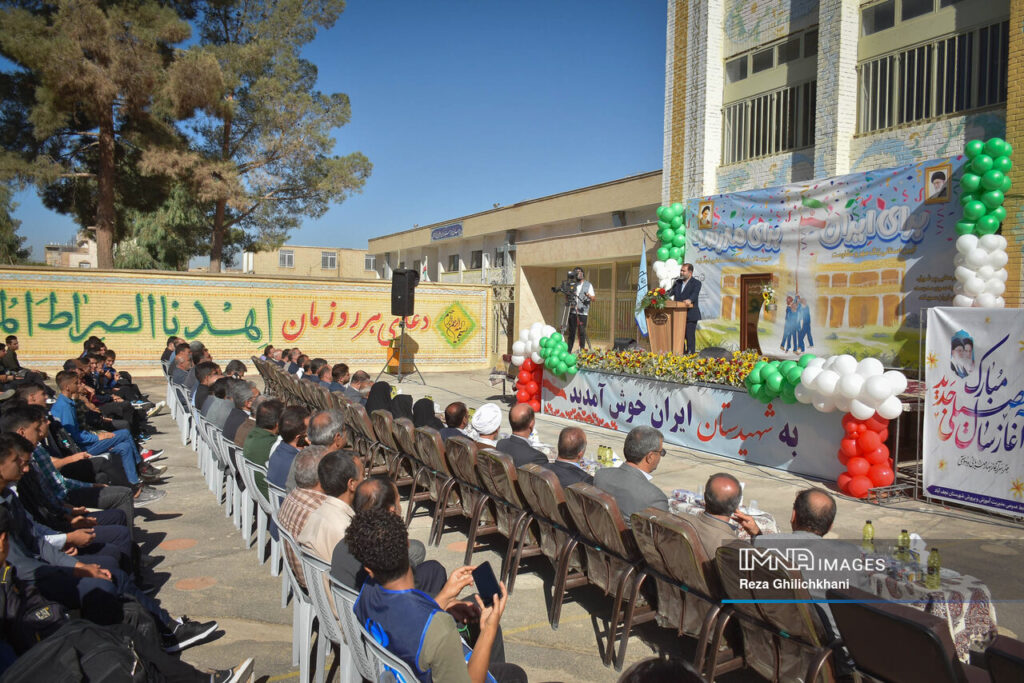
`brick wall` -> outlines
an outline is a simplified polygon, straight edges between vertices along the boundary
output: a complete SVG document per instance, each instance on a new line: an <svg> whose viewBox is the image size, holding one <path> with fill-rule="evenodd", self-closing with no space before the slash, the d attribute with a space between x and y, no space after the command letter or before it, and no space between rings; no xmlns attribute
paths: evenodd
<svg viewBox="0 0 1024 683"><path fill-rule="evenodd" d="M666 90L663 179L662 202L666 204L676 201L682 201L687 198L683 191L685 138L688 75L687 70L687 30L690 0L669 0L667 22Z"/></svg>
<svg viewBox="0 0 1024 683"><path fill-rule="evenodd" d="M717 173L717 193L725 193L757 188L770 187L809 180L813 177L814 163L811 149L780 154L736 164L720 167Z"/></svg>
<svg viewBox="0 0 1024 683"><path fill-rule="evenodd" d="M749 50L765 43L771 42L813 25L818 21L818 0L726 0L724 4L724 21L720 25L724 27L724 53L726 57Z"/></svg>
<svg viewBox="0 0 1024 683"><path fill-rule="evenodd" d="M1008 241L1009 262L1007 266L1009 276L1004 296L1007 307L1024 307L1024 260L1021 255L1024 248L1024 174L1021 170L1024 159L1024 0L1010 0L1009 39L1008 92L1006 119L1006 138L1014 148L1014 158L1015 168L1010 172L1014 186L1006 196L1007 219L1002 225L1002 233Z"/></svg>

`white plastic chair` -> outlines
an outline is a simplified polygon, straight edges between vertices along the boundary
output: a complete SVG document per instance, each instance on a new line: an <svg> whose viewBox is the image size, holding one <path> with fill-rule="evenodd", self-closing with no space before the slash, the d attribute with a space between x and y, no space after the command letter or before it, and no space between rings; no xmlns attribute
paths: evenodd
<svg viewBox="0 0 1024 683"><path fill-rule="evenodd" d="M268 532L268 523L274 510L270 502L258 487L256 479L257 472L266 482L267 472L265 467L246 460L243 456L239 456L240 470L246 490L256 506L255 510L257 531L256 539L257 549L257 556L260 564L264 564L267 558L266 547ZM272 564L271 568L273 577L278 575L277 567L280 560L280 542L271 536L270 540L271 546L270 556Z"/></svg>
<svg viewBox="0 0 1024 683"><path fill-rule="evenodd" d="M288 578L292 594L293 610L293 633L292 664L300 666L299 683L310 683L309 661L314 613L309 596L299 583L294 573L290 562L285 562L285 574ZM280 524L275 514L274 520L278 527L279 536L285 544L299 558L303 557L296 541Z"/></svg>
<svg viewBox="0 0 1024 683"><path fill-rule="evenodd" d="M349 651L353 658L358 673L366 680L376 680L377 671L372 660L374 656L364 641L363 633L354 612L354 604L359 595L354 590L340 583L333 575L330 579L330 585L343 635L349 644Z"/></svg>
<svg viewBox="0 0 1024 683"><path fill-rule="evenodd" d="M308 552L303 551L300 559L304 572L309 596L319 623L319 634L317 640L315 666L317 683L324 683L327 650L330 642L339 646L339 681L346 682L360 683L361 676L354 665L353 657L349 652L348 646L331 602L327 587L330 575L330 566Z"/></svg>

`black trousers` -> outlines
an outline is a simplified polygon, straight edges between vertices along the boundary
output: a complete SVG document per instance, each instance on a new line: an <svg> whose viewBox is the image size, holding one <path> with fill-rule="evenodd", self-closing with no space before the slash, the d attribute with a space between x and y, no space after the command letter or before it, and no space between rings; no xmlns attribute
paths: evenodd
<svg viewBox="0 0 1024 683"><path fill-rule="evenodd" d="M585 349L587 344L586 330L588 317L587 315L579 315L571 311L568 319L567 332L566 330L568 348L570 353L572 352L575 338L578 336L580 349Z"/></svg>
<svg viewBox="0 0 1024 683"><path fill-rule="evenodd" d="M66 465L59 471L66 477L89 483L101 483L113 486L131 488L132 484L124 473L123 466L119 457L110 458L97 456Z"/></svg>
<svg viewBox="0 0 1024 683"><path fill-rule="evenodd" d="M126 526L131 538L133 530L132 525L134 514L132 489L118 486L106 486L87 488L73 489L68 492L68 501L74 505L104 510L120 510L127 521Z"/></svg>
<svg viewBox="0 0 1024 683"><path fill-rule="evenodd" d="M698 321L694 320L694 321L687 320L685 328L685 353L688 354L696 353L695 342L695 334Z"/></svg>

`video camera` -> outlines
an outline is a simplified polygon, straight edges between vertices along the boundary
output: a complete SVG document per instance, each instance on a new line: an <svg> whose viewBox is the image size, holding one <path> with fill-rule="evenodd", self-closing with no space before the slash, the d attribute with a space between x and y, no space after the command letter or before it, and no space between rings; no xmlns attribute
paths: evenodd
<svg viewBox="0 0 1024 683"><path fill-rule="evenodd" d="M567 278L557 287L552 287L551 290L554 293L561 293L567 297L575 297L577 284L576 273L576 269L572 269L567 272Z"/></svg>

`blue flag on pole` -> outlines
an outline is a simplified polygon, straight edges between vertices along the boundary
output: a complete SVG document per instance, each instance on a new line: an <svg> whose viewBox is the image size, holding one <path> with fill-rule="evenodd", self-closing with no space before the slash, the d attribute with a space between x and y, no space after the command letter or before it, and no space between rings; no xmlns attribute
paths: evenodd
<svg viewBox="0 0 1024 683"><path fill-rule="evenodd" d="M648 279L646 257L646 236L643 241L639 270L636 299L636 305L639 306L641 301L646 295L648 291ZM645 313L642 310L635 313L636 322L643 337L648 337L648 331Z"/></svg>

